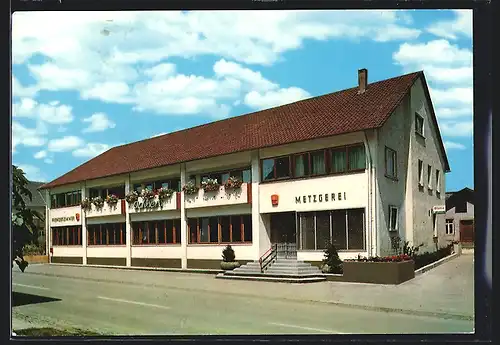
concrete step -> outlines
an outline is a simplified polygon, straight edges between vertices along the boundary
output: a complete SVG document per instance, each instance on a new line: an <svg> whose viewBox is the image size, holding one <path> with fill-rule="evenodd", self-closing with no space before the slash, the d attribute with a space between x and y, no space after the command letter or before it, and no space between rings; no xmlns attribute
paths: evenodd
<svg viewBox="0 0 500 345"><path fill-rule="evenodd" d="M223 278L240 279L260 280L279 281L281 280L291 282L308 282L325 281L327 276L321 275L314 275L314 274L295 276L297 275L279 275L257 274L234 274L234 272L227 272L223 273L219 273L215 278Z"/></svg>

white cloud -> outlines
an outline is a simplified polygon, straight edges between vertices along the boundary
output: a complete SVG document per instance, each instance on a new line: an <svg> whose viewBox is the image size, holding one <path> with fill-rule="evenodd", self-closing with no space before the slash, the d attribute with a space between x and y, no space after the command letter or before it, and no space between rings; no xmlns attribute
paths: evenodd
<svg viewBox="0 0 500 345"><path fill-rule="evenodd" d="M84 122L90 123L89 127L86 128L81 131L83 132L99 132L107 130L105 129L115 128L116 124L108 118L106 114L101 112L102 113L95 113L89 117L82 120Z"/></svg>
<svg viewBox="0 0 500 345"><path fill-rule="evenodd" d="M424 70L426 77L430 81L438 83L453 84L464 84L472 86L473 78L473 71L472 66L468 66L452 68L440 67L436 67L432 65L423 65L418 69Z"/></svg>
<svg viewBox="0 0 500 345"><path fill-rule="evenodd" d="M41 169L33 165L25 164L14 164L16 165L21 169L24 171L26 178L30 181L34 181L41 182L46 181L46 177L45 176L41 171Z"/></svg>
<svg viewBox="0 0 500 345"><path fill-rule="evenodd" d="M445 20L434 23L427 27L427 31L437 36L442 37L448 39L456 40L461 36L468 38L472 38L472 29L473 27L472 22L473 22L472 18L473 10L455 10L453 11L455 18L449 20Z"/></svg>
<svg viewBox="0 0 500 345"><path fill-rule="evenodd" d="M41 151L40 151L34 154L34 158L37 159L42 159L47 157L47 151L43 150Z"/></svg>
<svg viewBox="0 0 500 345"><path fill-rule="evenodd" d="M443 122L439 124L440 129L444 136L453 137L468 137L472 136L473 130L473 123L471 119L470 121L456 122Z"/></svg>
<svg viewBox="0 0 500 345"><path fill-rule="evenodd" d="M78 157L82 157L91 158L101 154L109 149L109 145L100 143L88 143L83 147L79 148L73 151L73 156Z"/></svg>
<svg viewBox="0 0 500 345"><path fill-rule="evenodd" d="M22 98L20 102L12 104L12 109L13 117L22 117L37 118L51 124L64 124L72 122L74 118L72 111L72 107L67 105L59 105L59 103L52 102L48 104L40 104L34 100L29 98Z"/></svg>
<svg viewBox="0 0 500 345"><path fill-rule="evenodd" d="M444 144L446 150L462 150L466 149L466 146L460 143L453 142L449 141L445 141Z"/></svg>
<svg viewBox="0 0 500 345"><path fill-rule="evenodd" d="M255 91L249 92L245 97L244 101L246 105L252 108L257 109L262 109L269 108L285 104L290 103L310 97L309 93L302 89L294 87L280 89L279 90L260 93Z"/></svg>
<svg viewBox="0 0 500 345"><path fill-rule="evenodd" d="M436 105L457 105L457 103L461 105L469 106L470 111L473 101L473 91L472 87L465 87L463 88L455 88L441 89L429 88L430 93L432 101Z"/></svg>
<svg viewBox="0 0 500 345"><path fill-rule="evenodd" d="M37 128L27 128L22 125L16 121L12 121L12 149L14 153L16 148L19 145L30 147L36 147L43 146L46 142L45 136L47 133L47 128L41 123L37 123Z"/></svg>
<svg viewBox="0 0 500 345"><path fill-rule="evenodd" d="M449 66L455 64L471 66L472 62L472 54L471 50L459 47L451 44L446 40L436 40L425 43L405 43L401 44L398 50L393 55L393 59L399 64L404 66L408 65L443 64L449 68Z"/></svg>
<svg viewBox="0 0 500 345"><path fill-rule="evenodd" d="M169 63L162 63L150 68L145 70L144 73L145 75L150 77L153 79L161 79L174 75L177 67L173 64Z"/></svg>
<svg viewBox="0 0 500 345"><path fill-rule="evenodd" d="M39 90L37 86L32 86L26 87L22 85L21 84L13 74L12 79L12 96L15 97L32 97L36 96Z"/></svg>
<svg viewBox="0 0 500 345"><path fill-rule="evenodd" d="M397 40L401 40L414 39L418 38L420 34L420 30L412 28L408 28L392 24L380 29L375 33L374 40L380 42L385 42Z"/></svg>
<svg viewBox="0 0 500 345"><path fill-rule="evenodd" d="M47 158L43 160L45 161L44 162L47 164L53 164L54 162L52 158Z"/></svg>
<svg viewBox="0 0 500 345"><path fill-rule="evenodd" d="M260 72L256 72L251 70L252 69L242 67L240 64L233 62L229 62L223 59L221 59L215 63L213 69L215 73L218 77L234 78L248 85L247 87L252 90L261 91L265 91L274 89L278 87L278 85L269 81L262 76Z"/></svg>
<svg viewBox="0 0 500 345"><path fill-rule="evenodd" d="M84 143L82 139L78 137L74 136L66 136L62 138L50 140L48 144L48 150L52 152L65 152L73 150L83 145Z"/></svg>
<svg viewBox="0 0 500 345"><path fill-rule="evenodd" d="M473 112L472 105L471 106L471 107L466 106L458 107L439 107L435 108L435 113L438 118L443 119L451 119L461 117L471 117Z"/></svg>
<svg viewBox="0 0 500 345"><path fill-rule="evenodd" d="M126 82L120 81L109 81L107 82L97 83L97 84L87 89L82 91L81 95L83 99L98 99L105 102L126 103L132 101L126 96L130 93L130 89Z"/></svg>

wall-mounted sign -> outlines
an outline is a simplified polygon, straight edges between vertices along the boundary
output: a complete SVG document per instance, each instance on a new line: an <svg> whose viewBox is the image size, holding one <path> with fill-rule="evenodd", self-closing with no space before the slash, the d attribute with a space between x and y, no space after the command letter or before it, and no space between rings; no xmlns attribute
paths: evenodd
<svg viewBox="0 0 500 345"><path fill-rule="evenodd" d="M304 203L309 203L338 201L346 200L346 192L341 193L341 192L337 193L314 194L309 195L297 196L295 198L295 203L297 204Z"/></svg>
<svg viewBox="0 0 500 345"><path fill-rule="evenodd" d="M68 217L60 217L52 218L52 222L56 223L57 222L68 222L75 221L75 216L70 216Z"/></svg>
<svg viewBox="0 0 500 345"><path fill-rule="evenodd" d="M277 206L279 202L279 195L275 194L273 195L271 195L271 202L273 206Z"/></svg>
<svg viewBox="0 0 500 345"><path fill-rule="evenodd" d="M446 209L445 205L435 205L437 206L433 206L432 211L435 214L441 214L446 213Z"/></svg>
<svg viewBox="0 0 500 345"><path fill-rule="evenodd" d="M76 213L76 215L75 216L77 221L80 221L80 213Z"/></svg>
<svg viewBox="0 0 500 345"><path fill-rule="evenodd" d="M160 201L158 200L152 199L154 200L135 201L133 205L135 209L151 209L160 207L161 205Z"/></svg>

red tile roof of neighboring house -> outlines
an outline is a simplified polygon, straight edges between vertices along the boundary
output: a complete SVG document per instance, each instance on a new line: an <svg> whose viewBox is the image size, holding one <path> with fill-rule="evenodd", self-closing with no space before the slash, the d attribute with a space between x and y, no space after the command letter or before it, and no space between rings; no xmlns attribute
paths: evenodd
<svg viewBox="0 0 500 345"><path fill-rule="evenodd" d="M402 100L416 80L421 77L426 85L424 75L422 71L368 84L367 91L358 95L358 87L307 99L281 106L227 119L112 148L40 188L46 188L115 175L232 153L302 141L323 137L381 127ZM449 170L445 152L441 141L442 150L448 171Z"/></svg>

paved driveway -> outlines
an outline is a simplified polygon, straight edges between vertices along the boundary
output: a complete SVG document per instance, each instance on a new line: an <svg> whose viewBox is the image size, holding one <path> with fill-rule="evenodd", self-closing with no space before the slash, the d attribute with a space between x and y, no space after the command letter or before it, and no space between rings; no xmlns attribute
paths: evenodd
<svg viewBox="0 0 500 345"><path fill-rule="evenodd" d="M309 284L292 284L246 281L219 280L210 275L153 271L138 271L66 266L44 265L30 266L25 273L13 272L14 291L50 298L47 302L15 307L13 313L17 320L63 323L70 322L73 326L88 327L121 334L161 334L161 326L165 326L164 333L213 334L326 333L397 333L464 332L471 331L473 326L473 256L463 255L417 277L413 280L397 286L328 282Z"/></svg>

